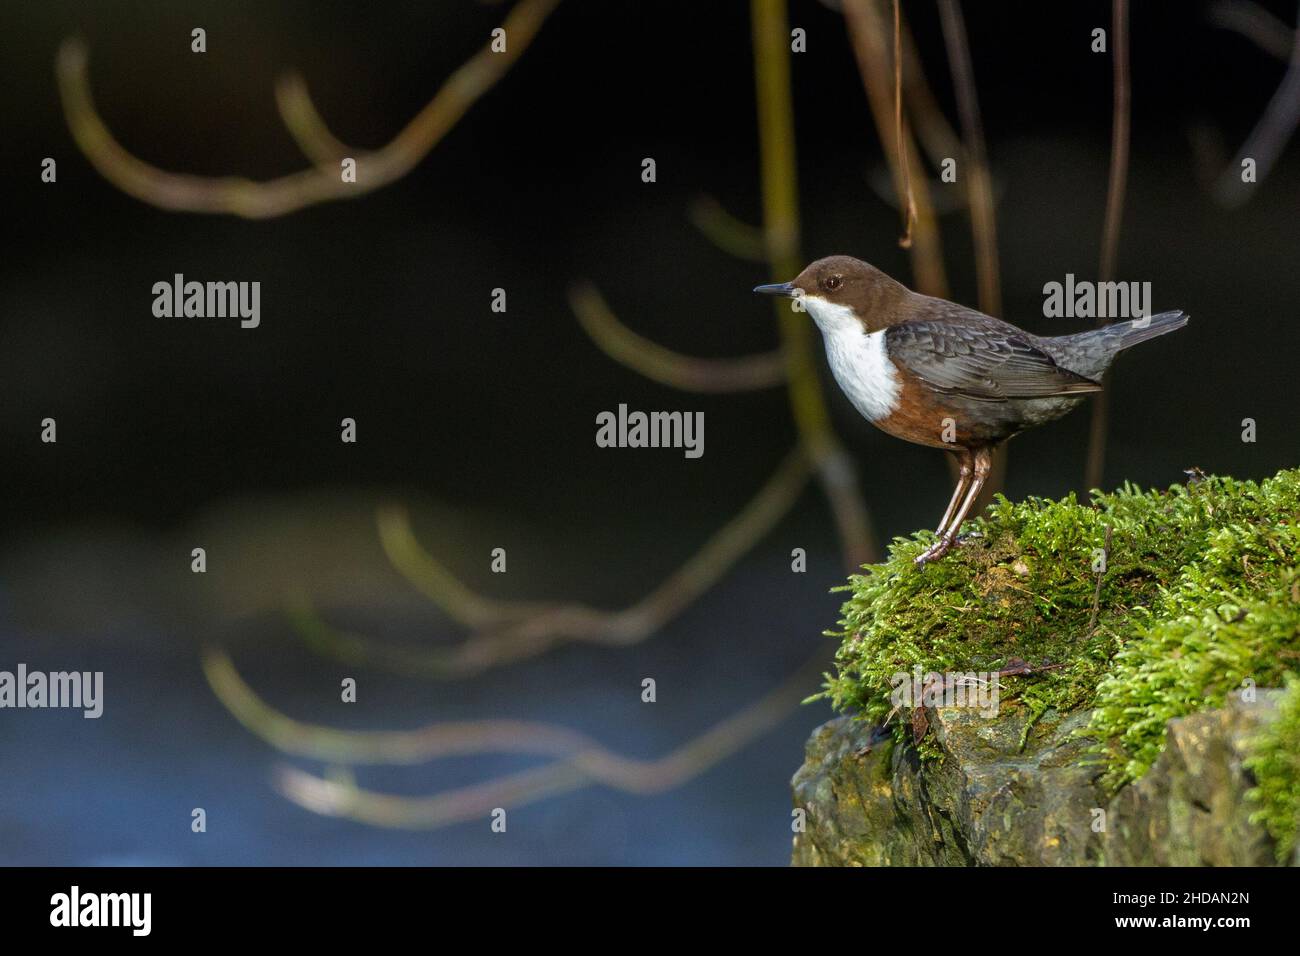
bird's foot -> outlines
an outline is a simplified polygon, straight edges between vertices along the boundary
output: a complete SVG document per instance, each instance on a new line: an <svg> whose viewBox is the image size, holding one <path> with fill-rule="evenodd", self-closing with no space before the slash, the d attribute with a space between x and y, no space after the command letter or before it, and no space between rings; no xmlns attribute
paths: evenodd
<svg viewBox="0 0 1300 956"><path fill-rule="evenodd" d="M919 568L923 567L927 562L938 560L948 553L956 539L952 532L941 536L924 552L915 559L914 563Z"/></svg>

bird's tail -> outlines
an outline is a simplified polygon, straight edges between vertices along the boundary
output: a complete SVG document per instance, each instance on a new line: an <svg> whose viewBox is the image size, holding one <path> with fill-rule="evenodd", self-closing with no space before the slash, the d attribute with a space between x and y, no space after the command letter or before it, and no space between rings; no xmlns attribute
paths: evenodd
<svg viewBox="0 0 1300 956"><path fill-rule="evenodd" d="M1160 313L1156 315L1108 325L1088 334L1094 334L1101 338L1117 352L1156 337L1181 328L1187 324L1189 316L1181 310L1175 310Z"/></svg>
<svg viewBox="0 0 1300 956"><path fill-rule="evenodd" d="M1065 367L1098 383L1119 352L1137 344L1183 327L1188 321L1188 314L1175 310L1133 320L1115 323L1083 332L1045 340L1052 355Z"/></svg>

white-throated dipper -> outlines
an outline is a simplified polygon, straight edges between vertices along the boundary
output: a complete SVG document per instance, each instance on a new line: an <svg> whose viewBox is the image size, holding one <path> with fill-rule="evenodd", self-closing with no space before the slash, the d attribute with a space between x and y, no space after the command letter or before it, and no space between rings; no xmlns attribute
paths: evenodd
<svg viewBox="0 0 1300 956"><path fill-rule="evenodd" d="M915 560L920 566L949 552L959 528L987 479L993 448L1021 431L1059 418L1078 405L1086 394L1101 391L1101 378L1120 350L1185 326L1189 318L1183 311L1170 311L1064 336L1041 337L969 308L941 299L915 293L866 262L843 255L820 259L806 267L792 282L756 286L755 292L799 298L823 334L829 364L836 381L857 410L881 430L908 441L945 450L957 456L960 478L937 530L937 541Z"/></svg>

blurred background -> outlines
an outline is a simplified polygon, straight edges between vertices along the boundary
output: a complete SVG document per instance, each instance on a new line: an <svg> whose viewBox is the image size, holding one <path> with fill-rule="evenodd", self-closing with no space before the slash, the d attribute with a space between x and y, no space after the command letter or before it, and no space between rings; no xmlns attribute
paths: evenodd
<svg viewBox="0 0 1300 956"><path fill-rule="evenodd" d="M109 131L134 156L168 171L269 180L307 165L275 107L277 78L296 69L334 135L362 150L383 147L484 44L510 3L50 3L9 5L0 35L7 251L0 269L0 516L0 669L104 671L104 717L85 721L77 711L0 710L0 864L785 864L791 843L789 780L826 705L795 705L818 688L816 655L829 660L846 563L824 495L814 480L710 587L628 646L569 640L464 676L431 674L418 663L477 632L432 602L381 546L375 510L393 502L410 514L407 556L426 554L485 598L629 607L670 576L763 487L798 439L784 388L701 395L655 383L605 355L573 315L570 284L590 281L625 326L677 353L720 359L779 347L772 304L749 293L755 283L792 278L723 251L691 221L701 203L758 226L763 216L750 4L563 0L509 69L405 176L377 191L260 220L157 209L108 183L71 138L54 71L61 41L83 38L95 106ZM1257 479L1297 463L1296 378L1300 175L1294 143L1235 207L1211 190L1284 82L1295 4L1136 3L1131 15L1132 143L1116 278L1152 282L1154 310L1187 309L1189 329L1128 354L1116 368L1103 484L1170 485L1188 468ZM1112 59L1090 51L1092 29L1112 29L1109 3L982 2L964 11L996 205L1002 316L1038 334L1064 334L1091 322L1042 317L1044 283L1097 276L1111 149ZM882 148L842 12L833 4L793 0L788 25L806 30L807 51L790 56L803 260L852 253L915 285ZM567 727L647 770L627 775L490 783L572 757L467 745L451 756L387 766L309 755L274 726L389 732L489 719ZM884 436L859 417L831 383L816 340L817 367L835 431L852 460L879 542L934 526L952 488L944 457ZM1061 496L1084 487L1088 410L1013 442L1004 489L1010 497ZM261 282L261 327L245 330L233 319L155 318L152 285L178 273L197 280ZM595 447L595 416L618 407L705 413L705 453ZM975 247L965 201L935 194L949 298L977 306ZM934 3L902 3L938 108L961 130L942 26ZM656 763L784 685L753 725L730 725L676 762ZM229 705L251 693L294 725L252 706L242 724ZM486 807L507 809L507 832L492 833ZM57 445L39 440L45 417L57 419ZM357 443L340 442L342 418L357 420ZM207 573L190 573L194 547L206 549ZM206 29L207 53L190 52L193 28ZM40 181L43 158L57 160L57 183ZM342 679L357 680L356 703L340 702ZM506 549L507 573L491 572L492 549ZM791 572L793 548L806 549L807 572ZM506 289L507 312L491 311L492 289ZM1242 442L1242 419L1257 421L1257 442ZM202 807L208 830L191 832L191 810ZM642 702L643 679L656 681L656 702Z"/></svg>

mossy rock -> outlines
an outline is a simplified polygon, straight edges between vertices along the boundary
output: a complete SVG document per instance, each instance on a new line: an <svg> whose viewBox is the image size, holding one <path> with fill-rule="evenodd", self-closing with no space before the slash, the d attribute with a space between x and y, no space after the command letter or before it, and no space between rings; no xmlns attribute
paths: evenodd
<svg viewBox="0 0 1300 956"><path fill-rule="evenodd" d="M807 745L807 759L793 780L794 803L805 811L803 832L795 834L792 861L796 865L989 865L1074 866L1091 865L1260 866L1275 862L1277 844L1269 835L1248 795L1254 781L1246 765L1261 732L1277 723L1279 691L1269 689L1247 704L1234 694L1227 705L1170 721L1166 749L1143 778L1109 797L1096 772L1080 759L1090 742L1077 731L1086 726L1090 712L1038 720L1022 748L1023 715L988 722L966 710L940 708L931 712L941 759L923 764L914 748L876 739L867 723L840 717L815 730Z"/></svg>
<svg viewBox="0 0 1300 956"><path fill-rule="evenodd" d="M1101 799L1094 783L1095 774L1079 763L1084 744L1072 734L1080 725L1078 718L1040 721L1031 746L1021 748L1024 714L997 721L983 720L962 709L933 710L931 724L948 759L923 766L915 750L886 738L873 744L871 726L843 717L817 728L807 746L807 760L793 780L795 804L806 811L804 832L795 835L793 861L799 865L1066 865L1084 862L1090 840L1090 810Z"/></svg>
<svg viewBox="0 0 1300 956"><path fill-rule="evenodd" d="M1131 801L1149 798L1154 783L1135 786L1160 759L1192 761L1186 742L1213 729L1182 719L1222 708L1235 691L1256 699L1261 688L1282 686L1300 668L1300 469L1259 482L1202 476L1163 492L1128 487L1080 505L1072 496L1061 501L997 499L948 558L918 569L912 561L933 539L928 533L894 541L889 560L850 578L842 614L835 674L827 675L824 695L854 721L816 734L795 792L856 781L858 772L847 762L828 775L827 755L849 747L856 756L880 724L888 724L890 767L878 766L883 748L873 747L873 780L888 778L894 802L925 791L932 838L948 820L954 839L937 847L879 835L888 825L917 828L920 818L879 815L865 805L845 827L876 833L882 844L839 853L842 862L1099 862L1131 852L1133 862L1171 862L1077 832L1078 819L1055 823L1053 814L1121 810L1125 820L1137 820ZM1241 813L1214 818L1272 842L1280 860L1292 857L1300 802L1300 708L1283 704L1271 731L1232 707L1216 734L1216 785ZM1005 671L997 717L980 717L968 708L927 708L918 722L892 692L901 674ZM1178 856L1183 861L1230 858L1211 848ZM1239 834L1252 861L1268 841Z"/></svg>

